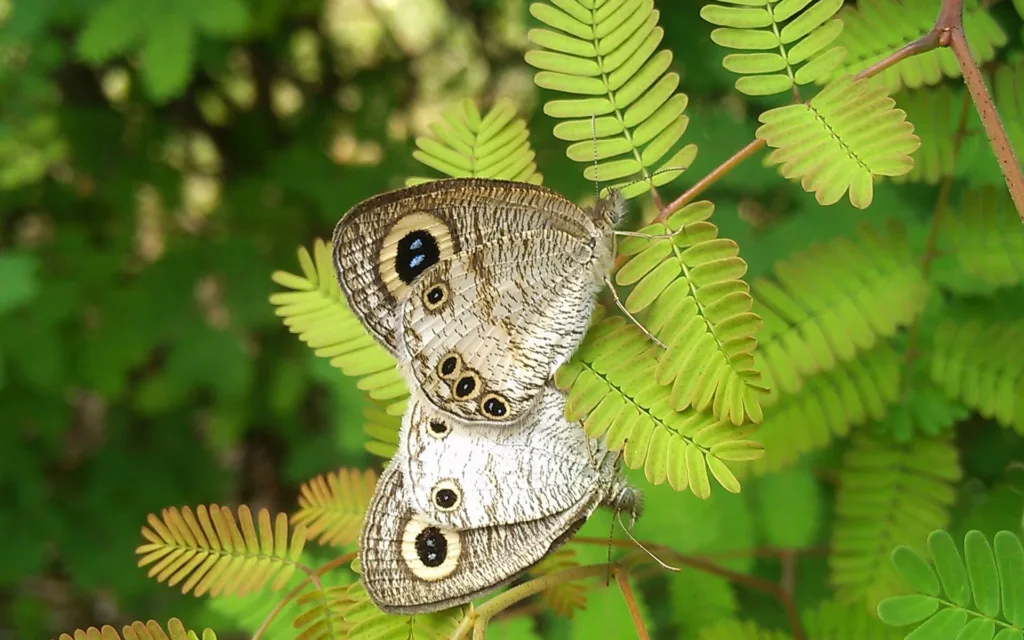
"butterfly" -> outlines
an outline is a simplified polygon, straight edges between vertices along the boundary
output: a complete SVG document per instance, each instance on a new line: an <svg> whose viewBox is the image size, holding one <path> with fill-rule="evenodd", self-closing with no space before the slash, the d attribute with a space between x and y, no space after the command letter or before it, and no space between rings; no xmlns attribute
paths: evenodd
<svg viewBox="0 0 1024 640"><path fill-rule="evenodd" d="M459 178L440 180L381 194L359 203L343 216L333 233L333 264L348 305L369 331L397 359L410 387L437 411L472 426L511 425L529 416L545 383L580 343L614 260L614 229L625 210L624 200L615 192L584 209L547 188L531 184L489 179Z"/></svg>
<svg viewBox="0 0 1024 640"><path fill-rule="evenodd" d="M597 442L589 439L578 423L569 423L564 417L565 396L550 383L543 387L536 409L521 424L471 428L459 421L452 421L413 394L404 418L399 450L381 476L366 514L360 539L362 581L373 603L388 613L414 613L435 611L462 604L508 583L573 535L599 505L630 513L635 520L642 509L641 494L618 475L618 458Z"/></svg>

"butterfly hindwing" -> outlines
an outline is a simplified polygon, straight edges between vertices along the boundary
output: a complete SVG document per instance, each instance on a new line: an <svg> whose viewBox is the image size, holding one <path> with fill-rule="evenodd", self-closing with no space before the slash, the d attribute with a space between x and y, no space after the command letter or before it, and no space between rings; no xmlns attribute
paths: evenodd
<svg viewBox="0 0 1024 640"><path fill-rule="evenodd" d="M465 603L509 582L571 536L583 523L596 504L596 496L567 510L514 525L500 525L461 530L433 524L410 509L404 479L396 459L381 475L377 490L366 513L360 544L360 556L363 584L375 606L388 613L415 613L436 611Z"/></svg>

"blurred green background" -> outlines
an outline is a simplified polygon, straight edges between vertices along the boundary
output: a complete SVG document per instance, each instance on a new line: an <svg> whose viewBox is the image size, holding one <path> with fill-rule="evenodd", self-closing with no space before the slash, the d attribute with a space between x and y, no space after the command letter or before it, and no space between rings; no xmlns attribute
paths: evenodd
<svg viewBox="0 0 1024 640"><path fill-rule="evenodd" d="M284 329L268 302L274 269L296 270L296 249L328 236L340 215L358 201L425 172L410 158L414 141L450 102L470 96L485 109L501 96L512 100L528 123L544 184L578 200L594 191L551 133L554 122L539 112L545 98L521 59L531 21L526 0L0 0L0 533L0 637L43 638L95 624L180 616L190 628L210 624L222 635L256 627L264 611L241 601L200 601L148 580L132 555L146 514L170 506L216 503L293 511L301 482L341 466L365 468L379 463L363 450L362 393ZM879 184L874 205L863 213L843 202L827 209L754 158L709 190L723 236L737 240L754 276L766 273L773 261L815 241L850 233L862 221L902 220L918 247L926 234L936 189ZM707 503L663 486L649 489L648 512L635 534L691 552L756 547L767 528L798 547L827 538L830 475L805 465L762 481L739 497L717 490ZM700 147L697 163L661 195L671 198L752 139L757 113L784 100L739 98L699 15L699 2L659 2L665 39L690 100L687 139ZM650 582L645 610L662 638L701 626L674 615L682 607L714 619L741 611L762 611L764 620L786 626L780 609L760 594L742 591L739 603L725 582L688 571L686 579ZM572 624L552 617L544 624L557 637L618 637L632 631L617 592L598 591ZM974 474L991 481L1024 450L1005 430L966 430L962 437L977 445ZM1010 492L994 517L1019 531L1021 495ZM824 585L825 558L814 554L801 564L801 580ZM747 557L732 562L737 570L773 573L778 567ZM606 537L610 522L603 514L583 534ZM510 637L530 627L526 618L501 626ZM990 153L981 146L972 165L994 168ZM601 562L605 548L582 548L581 559ZM827 450L818 470L839 459ZM982 182L1000 184L994 170Z"/></svg>

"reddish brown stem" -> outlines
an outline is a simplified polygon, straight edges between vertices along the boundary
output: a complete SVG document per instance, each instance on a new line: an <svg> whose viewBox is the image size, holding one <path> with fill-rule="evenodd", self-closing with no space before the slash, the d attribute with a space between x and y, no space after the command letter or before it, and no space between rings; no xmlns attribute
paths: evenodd
<svg viewBox="0 0 1024 640"><path fill-rule="evenodd" d="M639 640L649 640L649 636L647 632L638 606L631 587L628 581L628 570L617 566L614 572L619 587L622 593L631 617Z"/></svg>

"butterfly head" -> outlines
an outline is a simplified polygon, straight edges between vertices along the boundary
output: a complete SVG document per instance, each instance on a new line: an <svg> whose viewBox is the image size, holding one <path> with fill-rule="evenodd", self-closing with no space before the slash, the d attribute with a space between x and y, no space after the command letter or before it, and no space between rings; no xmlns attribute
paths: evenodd
<svg viewBox="0 0 1024 640"><path fill-rule="evenodd" d="M593 221L601 227L609 229L614 229L626 214L626 201L620 190L614 189L610 189L605 196L598 199L592 208L588 209L588 213Z"/></svg>

